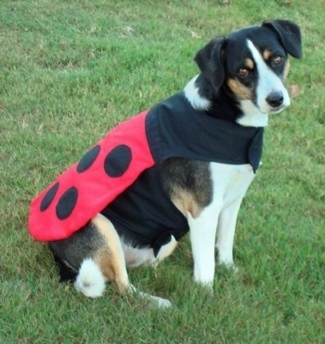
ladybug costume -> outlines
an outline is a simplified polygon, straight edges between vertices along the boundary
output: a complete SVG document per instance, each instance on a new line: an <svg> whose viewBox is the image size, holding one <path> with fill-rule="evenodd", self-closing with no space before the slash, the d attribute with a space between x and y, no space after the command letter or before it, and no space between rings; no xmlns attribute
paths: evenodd
<svg viewBox="0 0 325 344"><path fill-rule="evenodd" d="M207 112L195 110L182 91L152 108L122 123L110 132L84 155L79 162L70 167L32 201L29 216L29 232L36 239L42 241L58 240L67 238L87 224L96 214L101 213L111 220L119 234L124 236L137 245L146 245L152 247L156 255L161 246L170 240L172 234L178 241L189 229L185 216L176 208L163 188L161 178L162 163L171 158L184 158L194 160L211 161L229 164L250 164L255 174L260 163L263 140L263 128L244 127L237 124L218 119Z"/></svg>

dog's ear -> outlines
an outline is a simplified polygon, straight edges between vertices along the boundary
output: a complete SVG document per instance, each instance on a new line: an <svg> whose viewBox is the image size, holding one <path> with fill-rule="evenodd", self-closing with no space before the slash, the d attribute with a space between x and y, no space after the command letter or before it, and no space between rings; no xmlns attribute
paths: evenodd
<svg viewBox="0 0 325 344"><path fill-rule="evenodd" d="M287 20L271 20L269 21L264 21L262 25L267 27L276 32L280 39L284 47L289 54L296 58L301 58L302 54L301 35L299 26L292 22Z"/></svg>
<svg viewBox="0 0 325 344"><path fill-rule="evenodd" d="M212 85L215 89L219 89L222 84L224 80L225 75L223 59L223 46L225 41L225 37L217 37L212 39L208 44L198 51L194 59L198 66L201 72L207 79Z"/></svg>

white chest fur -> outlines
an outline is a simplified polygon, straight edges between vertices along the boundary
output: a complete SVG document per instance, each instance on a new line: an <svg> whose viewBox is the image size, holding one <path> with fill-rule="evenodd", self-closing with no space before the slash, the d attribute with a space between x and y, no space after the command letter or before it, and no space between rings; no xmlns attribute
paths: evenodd
<svg viewBox="0 0 325 344"><path fill-rule="evenodd" d="M252 168L249 164L239 165L232 165L217 163L211 163L210 165L212 178L213 182L213 199L214 207L221 209L227 206L240 197L244 196L249 186L253 180L255 176L253 172Z"/></svg>

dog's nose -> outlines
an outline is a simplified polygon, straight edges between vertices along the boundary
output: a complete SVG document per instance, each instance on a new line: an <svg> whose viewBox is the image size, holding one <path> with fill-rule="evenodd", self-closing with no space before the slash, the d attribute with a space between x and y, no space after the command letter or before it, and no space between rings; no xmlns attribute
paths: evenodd
<svg viewBox="0 0 325 344"><path fill-rule="evenodd" d="M273 91L267 96L266 100L268 104L274 108L276 108L283 104L283 96L281 92L277 92Z"/></svg>

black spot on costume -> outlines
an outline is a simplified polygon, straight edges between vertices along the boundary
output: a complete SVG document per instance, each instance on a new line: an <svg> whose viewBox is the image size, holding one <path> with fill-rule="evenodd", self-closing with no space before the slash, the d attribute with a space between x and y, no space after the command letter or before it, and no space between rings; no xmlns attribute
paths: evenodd
<svg viewBox="0 0 325 344"><path fill-rule="evenodd" d="M119 145L109 152L106 157L104 163L104 168L107 175L112 178L117 178L123 175L128 169L132 159L132 154L131 150L128 146L124 145Z"/></svg>
<svg viewBox="0 0 325 344"><path fill-rule="evenodd" d="M59 220L63 220L69 217L72 213L76 205L78 198L78 191L76 187L71 187L61 196L57 204L56 209L56 213L57 217Z"/></svg>
<svg viewBox="0 0 325 344"><path fill-rule="evenodd" d="M42 212L46 210L49 207L53 200L59 188L59 182L56 182L53 186L48 189L43 198L40 205L40 211Z"/></svg>
<svg viewBox="0 0 325 344"><path fill-rule="evenodd" d="M77 171L78 173L82 173L88 170L94 162L96 159L100 151L100 146L98 145L96 145L85 154L80 160L77 166Z"/></svg>

